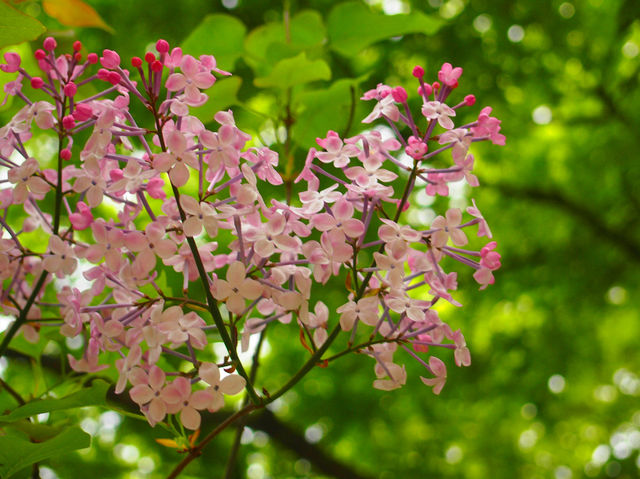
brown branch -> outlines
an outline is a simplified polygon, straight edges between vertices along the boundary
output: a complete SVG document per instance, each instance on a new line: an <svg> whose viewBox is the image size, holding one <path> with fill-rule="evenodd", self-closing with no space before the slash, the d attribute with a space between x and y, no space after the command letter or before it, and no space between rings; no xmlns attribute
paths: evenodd
<svg viewBox="0 0 640 479"><path fill-rule="evenodd" d="M635 261L640 262L640 244L631 237L626 230L619 229L609 225L602 220L600 214L569 198L559 191L545 190L533 187L511 185L504 183L497 183L487 185L496 189L506 196L534 200L550 204L566 212L585 223L594 233L623 251Z"/></svg>
<svg viewBox="0 0 640 479"><path fill-rule="evenodd" d="M272 439L285 448L290 450L295 453L300 457L307 459L314 467L318 471L324 474L340 479L368 479L370 477L356 471L349 465L343 463L326 453L316 445L310 443L305 439L303 435L294 428L278 419L270 410L264 409L260 413L250 416L245 425L254 429L260 430L268 434Z"/></svg>

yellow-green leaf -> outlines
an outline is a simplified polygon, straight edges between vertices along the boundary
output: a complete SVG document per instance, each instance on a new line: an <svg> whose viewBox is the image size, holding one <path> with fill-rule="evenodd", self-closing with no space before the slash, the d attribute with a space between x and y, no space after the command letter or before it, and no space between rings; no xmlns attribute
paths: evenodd
<svg viewBox="0 0 640 479"><path fill-rule="evenodd" d="M38 20L19 11L2 1L0 1L0 48L9 45L13 45L28 41L34 40L45 31L45 28Z"/></svg>
<svg viewBox="0 0 640 479"><path fill-rule="evenodd" d="M43 7L46 13L57 20L64 25L75 27L94 27L103 29L111 33L115 32L101 17L94 8L81 0L43 0Z"/></svg>

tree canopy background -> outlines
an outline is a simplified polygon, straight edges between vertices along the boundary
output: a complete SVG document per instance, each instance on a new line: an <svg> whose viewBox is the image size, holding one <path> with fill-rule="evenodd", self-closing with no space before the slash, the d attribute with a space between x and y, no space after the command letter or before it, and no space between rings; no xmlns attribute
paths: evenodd
<svg viewBox="0 0 640 479"><path fill-rule="evenodd" d="M38 0L11 3L42 22L62 45L80 38L88 51L117 50L126 63L162 38L192 54L212 53L234 76L212 87L212 109L200 112L202 120L211 121L216 109L233 107L240 128L261 135L299 170L309 147L329 130L357 132L369 108L352 102L380 82L416 91L410 69L421 63L432 78L445 60L465 69L458 91L477 95L479 107L492 106L508 139L505 147L476 146L476 170L482 187L462 190L451 200L460 207L475 197L491 227L503 260L494 285L480 293L469 275L461 274L458 297L465 307L444 312L451 326L463 329L472 354L471 368L449 368L448 383L437 397L418 380L419 366L407 358L410 380L403 389L385 393L371 388L373 363L353 354L311 373L269 412L248 420L233 478L344 477L384 478L572 478L638 477L640 466L640 274L640 163L637 158L640 145L640 4L633 0L540 1L536 0L370 0L365 2L238 0L173 2L88 0L104 21L104 28L71 27ZM154 441L167 433L144 422L94 406L66 414L68 424L78 423L93 436L91 448L49 459L41 464L41 477L77 477L77 471L97 477L162 478L181 457ZM62 343L56 352L29 359L17 350L0 361L1 378L28 397L35 382L60 382L60 358L75 346ZM266 385L279 382L303 360L305 352L285 327L270 330L259 373ZM222 477L234 433L227 430L180 477ZM273 65L304 52L308 77L293 85L289 98ZM380 28L375 22L391 14L407 15L393 27ZM286 119L293 120L291 144L277 142ZM343 284L318 293L327 299L345 294ZM362 13L361 22L346 22L343 8ZM5 390L1 390L0 410L16 406ZM426 202L420 215L428 223L434 214ZM283 38L286 15L290 16L291 38ZM127 397L109 399L125 412ZM26 54L39 46L23 43L17 48ZM5 120L13 109L10 103L1 114ZM203 429L215 427L217 415ZM314 62L323 61L331 75ZM29 477L26 469L14 477Z"/></svg>

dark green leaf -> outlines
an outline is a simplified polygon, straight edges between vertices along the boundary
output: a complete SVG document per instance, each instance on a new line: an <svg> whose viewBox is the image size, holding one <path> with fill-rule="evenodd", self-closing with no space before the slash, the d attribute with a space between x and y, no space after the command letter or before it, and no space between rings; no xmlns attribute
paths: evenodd
<svg viewBox="0 0 640 479"><path fill-rule="evenodd" d="M78 427L71 427L49 440L38 443L33 443L21 438L15 437L0 437L0 477L5 478L9 478L15 473L32 464L39 461L71 452L78 449L82 449L90 446L90 436Z"/></svg>
<svg viewBox="0 0 640 479"><path fill-rule="evenodd" d="M445 23L440 19L428 16L417 10L408 15L387 15L373 12L365 5L359 2L349 2L340 4L333 8L328 17L328 31L331 47L342 55L349 56L354 56L366 47L381 40L396 36L412 33L422 33L428 35L434 34Z"/></svg>
<svg viewBox="0 0 640 479"><path fill-rule="evenodd" d="M93 380L91 387L83 389L63 398L57 399L46 399L33 401L16 409L9 414L0 416L0 423L5 423L33 416L42 413L93 405L106 405L106 393L110 385L103 380Z"/></svg>

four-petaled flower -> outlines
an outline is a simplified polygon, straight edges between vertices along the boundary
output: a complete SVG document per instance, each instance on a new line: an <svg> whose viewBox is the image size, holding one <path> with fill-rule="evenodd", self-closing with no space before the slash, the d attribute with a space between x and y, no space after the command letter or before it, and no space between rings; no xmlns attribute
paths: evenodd
<svg viewBox="0 0 640 479"><path fill-rule="evenodd" d="M257 281L246 277L246 268L242 262L236 261L229 266L226 277L226 281L219 279L213 282L211 289L214 298L225 302L227 309L234 314L241 314L245 308L245 299L254 300L261 296L263 291L263 286Z"/></svg>

